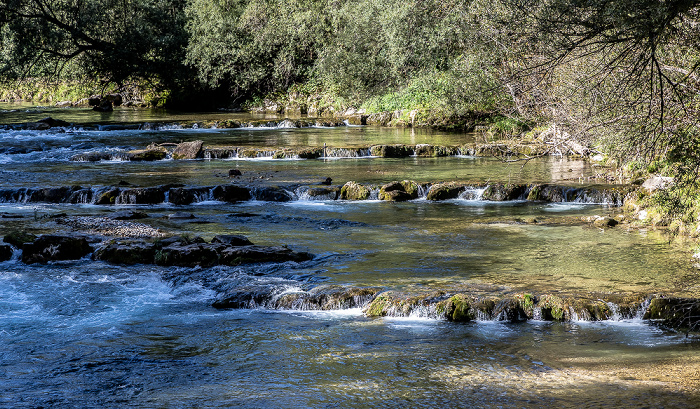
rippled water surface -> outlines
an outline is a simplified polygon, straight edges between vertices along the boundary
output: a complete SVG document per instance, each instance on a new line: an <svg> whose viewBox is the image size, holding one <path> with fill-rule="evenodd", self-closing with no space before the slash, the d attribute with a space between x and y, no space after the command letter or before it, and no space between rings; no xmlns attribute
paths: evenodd
<svg viewBox="0 0 700 409"><path fill-rule="evenodd" d="M498 203L466 198L433 203L423 199L402 203L301 200L284 203L252 201L235 204L204 202L193 205L110 206L28 203L0 203L0 232L23 228L36 233L68 230L50 216L103 216L125 208L149 213L142 222L166 231L211 239L215 234L243 234L259 245L282 245L316 254L310 262L203 268L110 265L87 259L43 265L24 265L15 258L0 265L0 408L70 407L105 408L133 407L214 408L442 407L567 408L631 407L700 408L700 344L695 339L633 317L599 322L525 322L477 321L461 324L415 316L403 318L366 318L360 309L328 311L217 310L211 303L225 291L273 287L283 291L304 291L321 284L367 286L410 293L471 290L499 294L526 292L561 294L674 294L697 296L700 281L688 254L655 233L621 228L602 230L580 222L581 218L617 211L606 204L512 202ZM433 158L310 160L168 160L149 163L115 162L70 162L71 155L94 150L142 148L151 143L202 139L207 144L262 146L355 146L383 143L463 144L474 140L475 135L360 127L302 129L107 131L90 130L0 131L0 187L106 186L124 181L143 187L177 182L190 186L229 184L228 169L241 169L244 175L235 183L295 185L314 183L331 176L338 185L350 180L380 184L403 179L434 183L443 180L517 182L556 182L576 186L597 171L586 162L547 158L535 160L523 167L494 159L462 157ZM244 117L231 113L187 114L124 110L105 116L88 111L0 105L2 123L21 123L49 116L79 123L131 123ZM177 220L166 217L176 211L192 213L196 219Z"/></svg>

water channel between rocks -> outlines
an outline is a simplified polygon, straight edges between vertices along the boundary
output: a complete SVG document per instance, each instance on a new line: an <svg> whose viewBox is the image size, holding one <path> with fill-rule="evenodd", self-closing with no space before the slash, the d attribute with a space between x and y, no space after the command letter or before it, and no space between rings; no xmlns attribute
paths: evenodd
<svg viewBox="0 0 700 409"><path fill-rule="evenodd" d="M689 254L654 232L621 226L603 230L581 220L617 212L616 203L553 202L528 200L488 201L475 194L435 202L422 197L401 203L314 198L299 193L329 177L339 186L349 181L379 186L399 179L420 183L463 182L482 190L488 183L555 184L572 189L587 187L598 170L588 162L556 157L533 158L526 166L491 157L451 156L444 157L279 159L220 159L75 162L70 158L86 152L118 152L141 149L149 144L202 140L207 146L290 147L351 147L390 144L459 146L483 139L483 135L359 126L235 129L177 129L172 125L149 130L109 128L114 125L247 118L242 114L218 113L194 115L119 109L111 115L82 110L0 105L0 124L18 124L50 117L75 124L41 131L0 129L0 191L81 186L98 192L125 181L133 188L176 184L194 188L234 184L254 188L281 186L290 194L291 201L248 200L230 204L206 197L183 206L165 200L151 204L51 203L14 198L0 203L0 234L19 229L35 233L72 232L65 220L99 220L125 209L149 214L137 223L187 237L242 234L258 245L287 247L316 255L311 261L204 267L168 267L156 265L117 265L89 259L26 265L15 256L0 266L0 407L241 407L245 408L342 407L605 407L700 408L700 343L642 317L650 297L662 295L699 297L700 281ZM274 309L274 300L320 288L370 288L393 297L438 299L461 293L481 299L503 299L531 294L546 299L582 298L605 306L607 319L597 322L567 311L560 323L539 315L514 324L500 316L478 316L466 323L450 322L419 303L401 313L398 307L385 317L372 317L360 307L326 310ZM217 301L232 295L267 302L245 304L247 308L214 308ZM621 310L623 301L633 299L633 311ZM195 218L170 218L173 213L192 214ZM230 169L241 170L241 176L229 178Z"/></svg>

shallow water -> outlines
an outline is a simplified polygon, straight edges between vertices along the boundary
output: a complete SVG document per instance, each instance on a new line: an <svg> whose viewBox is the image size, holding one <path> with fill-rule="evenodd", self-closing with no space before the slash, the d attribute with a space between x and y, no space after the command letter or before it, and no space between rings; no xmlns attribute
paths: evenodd
<svg viewBox="0 0 700 409"><path fill-rule="evenodd" d="M89 260L27 266L15 260L0 264L0 407L208 407L284 408L301 407L545 407L699 407L700 342L631 316L602 322L482 321L460 324L425 318L366 318L359 309L332 311L216 310L210 304L225 291L273 286L281 291L303 291L322 284L369 286L415 293L434 291L527 292L561 294L698 294L698 274L687 254L653 233L622 228L601 230L572 220L616 211L608 205L550 204L519 201L502 203L463 199L434 203L423 199L402 203L297 200L289 203L247 202L236 204L205 202L194 205L112 206L3 203L0 213L25 216L20 219L0 218L0 232L22 227L38 232L67 229L46 216L59 214L100 216L125 208L147 212L151 217L142 222L169 231L210 238L219 233L245 234L257 245L286 245L318 255L312 262L206 268L169 268L153 266L113 266ZM140 148L153 141L203 140L221 144L230 140L253 146L280 144L299 145L436 142L457 144L474 136L368 128L284 130L81 131L60 133L0 131L0 148L43 147L25 154L8 153L2 167L1 187L106 186L122 180L145 187L177 182L200 187L228 183L227 169L242 168L245 183L294 185L317 182L330 175L339 185L348 180L381 184L400 178L433 183L440 180L559 182L575 185L596 171L583 162L552 158L511 165L487 158L437 158L247 161L187 161L75 163L67 160L87 143L103 149ZM21 122L64 112L44 110L8 113ZM97 121L92 111L66 110L69 121ZM116 121L140 122L162 114L132 111ZM166 219L174 211L192 212L195 220ZM162 120L182 119L167 112Z"/></svg>

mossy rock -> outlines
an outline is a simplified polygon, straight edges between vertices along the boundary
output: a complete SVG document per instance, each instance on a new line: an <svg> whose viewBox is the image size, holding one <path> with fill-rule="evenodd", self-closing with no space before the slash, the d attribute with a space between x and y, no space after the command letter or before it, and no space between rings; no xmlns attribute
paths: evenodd
<svg viewBox="0 0 700 409"><path fill-rule="evenodd" d="M341 188L340 195L340 200L366 200L370 198L371 192L368 188L353 181L349 181Z"/></svg>
<svg viewBox="0 0 700 409"><path fill-rule="evenodd" d="M487 187L482 196L483 200L498 201L505 201L516 200L524 194L527 188L527 185L513 184L492 184Z"/></svg>
<svg viewBox="0 0 700 409"><path fill-rule="evenodd" d="M454 183L441 183L432 186L429 191L427 195L427 199L433 201L438 201L443 200L454 199L458 197L460 193L464 191L465 187Z"/></svg>
<svg viewBox="0 0 700 409"><path fill-rule="evenodd" d="M466 322L471 321L475 318L472 309L472 300L464 294L456 294L448 299L444 306L444 310L445 318L450 321L459 322Z"/></svg>
<svg viewBox="0 0 700 409"><path fill-rule="evenodd" d="M97 205L110 205L115 204L117 197L119 197L121 190L117 188L112 188L102 193L99 197L96 202Z"/></svg>
<svg viewBox="0 0 700 409"><path fill-rule="evenodd" d="M162 147L155 147L149 146L148 148L140 150L135 150L127 152L127 156L130 161L153 161L162 160L167 157L167 152L166 148Z"/></svg>
<svg viewBox="0 0 700 409"><path fill-rule="evenodd" d="M665 325L671 328L692 332L700 332L700 299L696 298L682 298L670 297L668 298L656 298L651 301L643 319L651 319L662 320Z"/></svg>
<svg viewBox="0 0 700 409"><path fill-rule="evenodd" d="M396 181L385 185L381 187L378 195L380 200L400 202L405 201L411 200L417 198L417 189L413 190L414 193L412 194L406 191L404 182L413 183L408 181L400 182Z"/></svg>
<svg viewBox="0 0 700 409"><path fill-rule="evenodd" d="M6 234L3 239L5 243L11 244L13 246L17 248L21 248L26 243L30 243L34 242L37 238L37 236L27 232L23 231L14 230Z"/></svg>
<svg viewBox="0 0 700 409"><path fill-rule="evenodd" d="M557 296L551 295L542 295L539 299L537 306L541 309L543 319L548 320L564 321L567 317L566 318L567 307L562 298Z"/></svg>
<svg viewBox="0 0 700 409"><path fill-rule="evenodd" d="M410 156L413 154L413 148L405 145L376 145L369 148L372 156L387 158L402 158Z"/></svg>
<svg viewBox="0 0 700 409"><path fill-rule="evenodd" d="M383 293L376 297L375 297L373 301L366 306L363 312L368 317L382 317L387 315L389 308L393 301L393 297L391 297L390 293Z"/></svg>

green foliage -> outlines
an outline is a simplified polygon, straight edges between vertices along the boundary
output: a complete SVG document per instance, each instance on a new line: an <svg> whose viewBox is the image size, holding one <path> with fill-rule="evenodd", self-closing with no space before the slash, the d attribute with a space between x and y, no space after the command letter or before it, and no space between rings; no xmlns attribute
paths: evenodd
<svg viewBox="0 0 700 409"><path fill-rule="evenodd" d="M183 8L187 0L96 0L88 2L77 0L58 0L47 2L40 0L0 0L0 34L3 47L0 56L0 73L4 78L47 77L80 80L84 78L101 78L121 83L130 78L158 78L172 85L179 76L183 75L183 65L186 36Z"/></svg>

